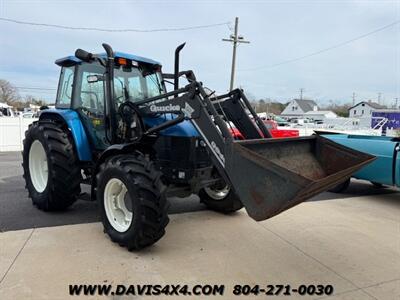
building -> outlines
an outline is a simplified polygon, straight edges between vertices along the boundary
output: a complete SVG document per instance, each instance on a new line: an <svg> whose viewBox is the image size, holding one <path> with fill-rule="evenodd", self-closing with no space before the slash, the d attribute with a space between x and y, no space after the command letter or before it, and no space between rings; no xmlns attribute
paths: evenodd
<svg viewBox="0 0 400 300"><path fill-rule="evenodd" d="M30 112L35 113L37 113L40 109L41 106L40 105L36 105L31 103L30 102L29 107L25 107L24 109L24 113Z"/></svg>
<svg viewBox="0 0 400 300"><path fill-rule="evenodd" d="M304 117L304 114L311 111L318 111L318 106L315 101L311 100L295 99L290 102L289 103L282 112L281 115L285 117Z"/></svg>
<svg viewBox="0 0 400 300"><path fill-rule="evenodd" d="M331 119L336 118L338 117L336 113L332 111L323 110L320 111L309 111L304 114L303 117L314 120L315 121L321 121L327 119Z"/></svg>
<svg viewBox="0 0 400 300"><path fill-rule="evenodd" d="M381 110L387 108L375 102L369 101L362 101L353 106L349 108L349 117L354 117L358 118L367 117L371 117L373 111Z"/></svg>

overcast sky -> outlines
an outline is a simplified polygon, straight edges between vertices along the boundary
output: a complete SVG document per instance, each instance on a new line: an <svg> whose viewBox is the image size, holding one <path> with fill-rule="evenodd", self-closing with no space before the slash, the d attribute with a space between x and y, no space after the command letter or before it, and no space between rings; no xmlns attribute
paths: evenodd
<svg viewBox="0 0 400 300"><path fill-rule="evenodd" d="M229 87L232 45L220 39L229 37L236 15L240 18L239 33L252 43L239 45L237 57L237 73L235 85L243 88L254 98L270 98L284 102L299 96L299 88L304 88L304 95L326 105L330 100L342 103L351 101L351 96L355 91L357 100L377 100L378 92L382 93L382 100L389 104L393 103L395 97L400 97L400 24L338 48L294 62L273 67L269 66L309 54L340 43L400 20L400 1L236 1L32 1L0 0L0 17L24 21L73 26L119 29L128 28L146 29L171 28L211 24L231 21L232 25L186 31L143 33L112 33L66 30L20 25L0 21L0 78L8 80L17 86L55 88L58 80L59 69L53 62L58 58L73 54L77 47L96 52L102 52L101 43L106 42L112 45L114 49L147 57L160 61L165 71L172 71L174 49L180 43L187 42L181 58L182 69L191 69L195 71L197 78L210 88L224 93ZM42 96L49 101L54 101L55 91L34 91L30 94ZM244 70L258 68L251 71Z"/></svg>

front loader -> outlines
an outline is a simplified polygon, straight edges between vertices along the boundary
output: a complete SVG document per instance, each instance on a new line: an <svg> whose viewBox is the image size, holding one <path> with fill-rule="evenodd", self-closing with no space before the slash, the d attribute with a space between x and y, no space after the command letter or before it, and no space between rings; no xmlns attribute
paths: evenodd
<svg viewBox="0 0 400 300"><path fill-rule="evenodd" d="M33 123L28 130L24 141L23 166L27 188L34 204L40 209L49 211L66 209L79 198L86 197L98 201L105 231L113 241L131 250L143 248L156 242L163 236L168 223L167 196L185 197L196 193L208 208L225 213L234 212L244 206L250 217L258 221L270 218L336 185L366 164L372 161L375 157L342 146L318 135L298 138L272 139L268 129L254 111L242 90L237 89L219 97L198 82L193 71L179 71L179 53L185 44L179 46L175 53L175 70L173 74L161 73L161 63L145 58L113 51L109 45L103 44L106 54L94 54L78 49L74 55L56 61L61 70L55 109L43 111L38 122ZM233 124L246 140L233 140L230 128ZM80 184L91 184L91 195L83 195L80 191ZM186 77L187 85L179 87L179 77ZM167 91L166 84L174 85L172 91Z"/></svg>

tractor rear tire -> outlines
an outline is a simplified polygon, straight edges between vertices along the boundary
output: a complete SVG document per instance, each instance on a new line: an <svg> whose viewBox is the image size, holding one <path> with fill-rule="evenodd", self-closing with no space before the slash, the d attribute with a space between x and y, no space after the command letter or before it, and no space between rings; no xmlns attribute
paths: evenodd
<svg viewBox="0 0 400 300"><path fill-rule="evenodd" d="M206 208L222 213L229 214L241 209L243 205L239 199L234 193L232 189L227 186L223 187L209 187L201 189L198 194L201 201L203 203L208 207Z"/></svg>
<svg viewBox="0 0 400 300"><path fill-rule="evenodd" d="M139 151L128 155L117 155L110 158L100 166L99 174L96 176L97 186L97 198L99 202L100 213L105 233L107 233L113 242L118 243L120 246L127 247L129 251L142 249L155 243L165 234L165 228L169 222L168 213L168 203L165 194L166 190L161 180L161 173L155 169L153 163L148 161Z"/></svg>
<svg viewBox="0 0 400 300"><path fill-rule="evenodd" d="M341 183L330 189L329 188L329 192L336 193L342 193L349 187L350 183L350 178L345 181Z"/></svg>
<svg viewBox="0 0 400 300"><path fill-rule="evenodd" d="M31 124L25 134L24 145L22 154L23 158L23 168L26 187L33 204L39 209L45 211L61 211L66 209L75 202L80 192L81 173L71 134L67 128L61 124L50 121L39 121Z"/></svg>

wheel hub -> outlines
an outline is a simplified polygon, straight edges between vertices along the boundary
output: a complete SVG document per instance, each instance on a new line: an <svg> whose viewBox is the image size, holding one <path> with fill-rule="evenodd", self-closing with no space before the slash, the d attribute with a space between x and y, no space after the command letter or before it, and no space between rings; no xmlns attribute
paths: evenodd
<svg viewBox="0 0 400 300"><path fill-rule="evenodd" d="M47 157L46 153L42 144L39 140L35 140L31 145L29 153L29 168L30 178L33 185L37 192L41 193L46 189L48 181L48 168Z"/></svg>
<svg viewBox="0 0 400 300"><path fill-rule="evenodd" d="M124 232L128 230L131 225L133 219L133 215L132 202L129 196L128 191L124 183L119 179L115 178L111 178L107 183L105 187L104 194L104 204L106 215L110 224L111 224L114 229L120 232Z"/></svg>
<svg viewBox="0 0 400 300"><path fill-rule="evenodd" d="M215 200L223 200L228 194L230 190L230 189L229 185L225 185L225 186L221 188L216 186L208 187L204 188L204 189L208 196L214 199Z"/></svg>

